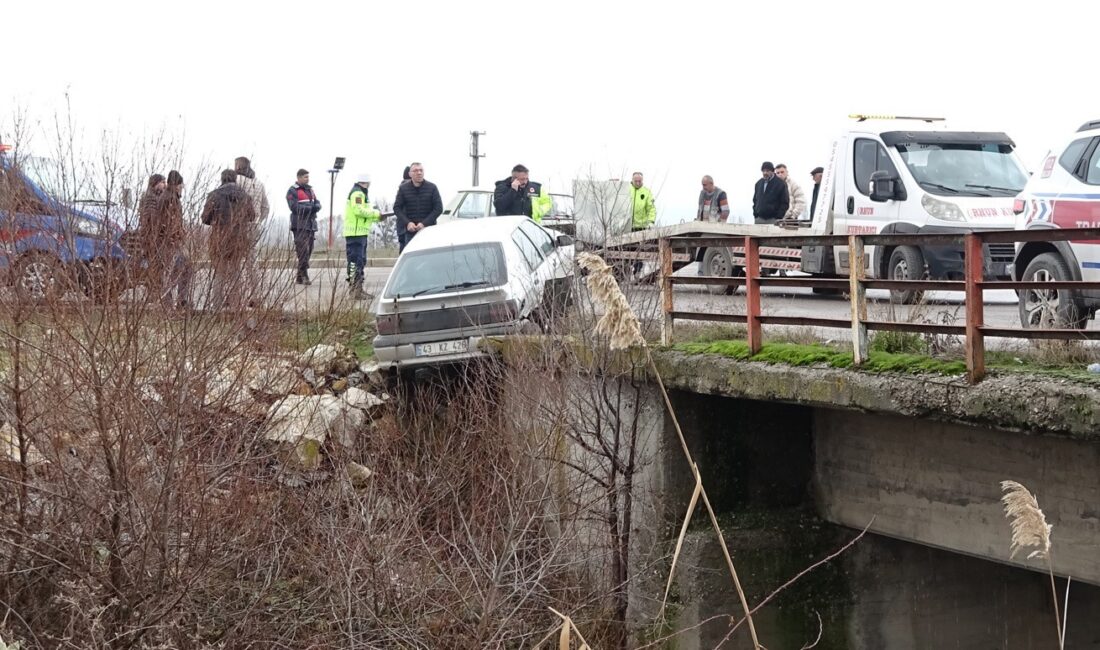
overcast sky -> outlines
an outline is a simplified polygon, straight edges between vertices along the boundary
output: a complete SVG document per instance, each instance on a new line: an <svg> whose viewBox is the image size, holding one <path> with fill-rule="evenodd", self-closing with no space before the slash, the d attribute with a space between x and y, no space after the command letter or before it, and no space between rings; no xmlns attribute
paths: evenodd
<svg viewBox="0 0 1100 650"><path fill-rule="evenodd" d="M482 184L503 178L518 161L554 191L570 192L573 177L606 178L643 170L665 224L693 218L700 177L709 173L729 194L735 215L751 213L751 192L762 160L787 163L795 180L809 186L809 169L824 162L829 142L853 112L946 116L955 129L1007 131L1016 141L1024 164L1033 171L1048 148L1087 120L1100 118L1100 88L1094 77L1100 2L726 2L324 2L66 2L9 0L0 11L0 42L11 59L4 68L0 97L48 121L70 92L74 117L85 131L121 130L130 138L165 125L187 132L189 152L230 166L235 155L250 155L278 206L298 167L308 168L328 210L328 168L337 154L348 159L335 191L342 198L358 172L373 175L372 194L392 197L405 163L420 160L445 197L470 183L469 130L483 130Z"/></svg>

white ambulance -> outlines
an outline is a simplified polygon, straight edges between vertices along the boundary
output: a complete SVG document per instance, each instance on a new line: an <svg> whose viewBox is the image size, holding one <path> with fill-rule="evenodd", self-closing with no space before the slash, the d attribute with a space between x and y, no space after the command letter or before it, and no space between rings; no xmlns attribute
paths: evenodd
<svg viewBox="0 0 1100 650"><path fill-rule="evenodd" d="M1041 171L1032 177L1024 190L1016 199L1017 229L1084 228L1100 228L1100 120L1086 122L1072 135L1045 156ZM1018 245L1013 271L1014 279L1028 281L1100 281L1100 241L1024 242ZM1022 326L1030 328L1081 327L1100 307L1100 292L1053 290L1021 290L1019 307Z"/></svg>

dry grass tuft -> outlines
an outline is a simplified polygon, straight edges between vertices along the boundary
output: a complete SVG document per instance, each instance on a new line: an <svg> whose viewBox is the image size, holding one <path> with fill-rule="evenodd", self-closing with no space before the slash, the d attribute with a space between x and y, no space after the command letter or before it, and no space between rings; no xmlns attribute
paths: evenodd
<svg viewBox="0 0 1100 650"><path fill-rule="evenodd" d="M594 299L605 306L605 312L600 318L595 328L596 335L608 335L610 349L619 350L645 346L638 320L614 278L611 268L599 257L590 253L582 253L577 256L578 264L589 272L586 281L588 288Z"/></svg>
<svg viewBox="0 0 1100 650"><path fill-rule="evenodd" d="M1002 499L1005 509L1005 517L1011 520L1012 536L1011 558L1022 548L1037 548L1026 557L1030 559L1037 558L1046 559L1051 549L1050 533L1053 527L1046 522L1044 514L1038 505L1036 498L1020 483L1005 480L1000 484L1005 493Z"/></svg>

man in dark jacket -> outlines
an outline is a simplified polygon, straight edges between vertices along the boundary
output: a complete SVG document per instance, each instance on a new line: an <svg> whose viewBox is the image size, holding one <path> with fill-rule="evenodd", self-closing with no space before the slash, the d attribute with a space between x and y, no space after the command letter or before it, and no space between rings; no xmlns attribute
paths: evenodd
<svg viewBox="0 0 1100 650"><path fill-rule="evenodd" d="M494 206L497 216L522 215L532 218L536 223L541 223L542 216L550 212L552 208L552 202L541 183L529 181L529 169L521 164L517 164L509 177L496 182L494 194Z"/></svg>
<svg viewBox="0 0 1100 650"><path fill-rule="evenodd" d="M296 283L308 286L311 282L308 276L309 262L312 253L317 225L316 216L322 207L309 183L309 171L300 168L297 173L297 182L289 188L286 198L290 212L290 229L293 235L298 264Z"/></svg>
<svg viewBox="0 0 1100 650"><path fill-rule="evenodd" d="M776 176L774 164L766 161L761 166L762 177L755 185L753 204L754 223L773 223L784 216L789 208L789 196L786 182Z"/></svg>
<svg viewBox="0 0 1100 650"><path fill-rule="evenodd" d="M810 209L809 217L812 221L814 217L824 170L821 166L813 168L811 174L814 184Z"/></svg>
<svg viewBox="0 0 1100 650"><path fill-rule="evenodd" d="M397 227L399 235L403 233L405 238L401 246L402 251L417 233L427 227L434 226L443 209L440 193L436 185L424 179L424 169L421 163L415 162L410 165L410 180L400 185L393 207L397 220Z"/></svg>
<svg viewBox="0 0 1100 650"><path fill-rule="evenodd" d="M221 309L228 303L233 309L241 306L241 281L245 276L243 268L252 244L252 233L256 218L252 197L235 182L237 175L234 170L226 169L221 174L222 185L207 195L201 218L203 223L211 227L209 242L209 255L213 272L210 308Z"/></svg>

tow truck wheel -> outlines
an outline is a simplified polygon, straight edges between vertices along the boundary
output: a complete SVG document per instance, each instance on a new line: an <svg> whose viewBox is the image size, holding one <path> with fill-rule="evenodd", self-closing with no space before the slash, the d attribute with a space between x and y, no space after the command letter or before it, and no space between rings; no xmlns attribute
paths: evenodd
<svg viewBox="0 0 1100 650"><path fill-rule="evenodd" d="M900 246L893 251L890 257L888 267L888 279L893 280L920 280L927 277L923 255L918 248L910 246ZM891 302L903 304L917 304L923 297L923 291L915 290L890 290Z"/></svg>
<svg viewBox="0 0 1100 650"><path fill-rule="evenodd" d="M1085 326L1088 315L1077 293L1073 291L1054 289L1028 289L1020 292L1019 309L1021 323L1024 328L1046 329L1055 328L1068 328L1079 329ZM1048 252L1038 255L1027 265L1021 281L1069 281L1073 278L1068 266L1060 255Z"/></svg>
<svg viewBox="0 0 1100 650"><path fill-rule="evenodd" d="M727 249L715 247L706 248L701 265L702 275L725 277L734 277L734 268L729 258ZM714 295L731 295L735 287L731 285L706 285L707 291Z"/></svg>
<svg viewBox="0 0 1100 650"><path fill-rule="evenodd" d="M22 301L37 303L51 302L63 296L68 286L67 277L64 267L56 257L42 253L26 253L17 261L12 275L16 294Z"/></svg>

